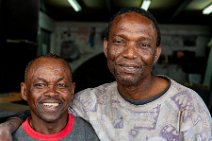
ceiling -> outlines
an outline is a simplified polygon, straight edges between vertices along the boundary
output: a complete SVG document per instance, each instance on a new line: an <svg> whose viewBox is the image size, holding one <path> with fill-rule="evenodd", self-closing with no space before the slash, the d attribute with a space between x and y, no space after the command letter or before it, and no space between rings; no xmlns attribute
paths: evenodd
<svg viewBox="0 0 212 141"><path fill-rule="evenodd" d="M80 5L81 5L82 9L80 12L75 12L69 4L67 0L41 0L41 5L42 5L41 9L45 12L52 18L57 21L72 21L95 22L105 22L109 21L110 17L122 7L140 7L143 0L77 0ZM149 10L156 18L160 24L184 24L203 25L207 25L212 26L212 14L206 15L202 15L202 9L212 3L212 0L152 0Z"/></svg>

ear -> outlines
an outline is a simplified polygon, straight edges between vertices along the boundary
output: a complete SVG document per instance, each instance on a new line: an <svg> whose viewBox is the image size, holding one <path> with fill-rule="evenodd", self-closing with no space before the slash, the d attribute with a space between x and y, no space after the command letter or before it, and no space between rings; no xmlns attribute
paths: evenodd
<svg viewBox="0 0 212 141"><path fill-rule="evenodd" d="M22 100L23 98L26 102L27 100L27 91L26 84L22 82L20 85L21 85L21 92Z"/></svg>
<svg viewBox="0 0 212 141"><path fill-rule="evenodd" d="M71 93L74 94L75 92L76 83L74 82L72 82L71 87Z"/></svg>
<svg viewBox="0 0 212 141"><path fill-rule="evenodd" d="M103 46L104 46L104 50L103 50L106 57L107 59L108 46L108 40L106 39L104 39Z"/></svg>
<svg viewBox="0 0 212 141"><path fill-rule="evenodd" d="M156 63L160 56L161 52L161 46L160 46L156 48L156 52L154 58L154 65Z"/></svg>
<svg viewBox="0 0 212 141"><path fill-rule="evenodd" d="M76 84L77 83L73 82L71 84L71 92L72 98L70 99L73 99L75 94L75 90Z"/></svg>

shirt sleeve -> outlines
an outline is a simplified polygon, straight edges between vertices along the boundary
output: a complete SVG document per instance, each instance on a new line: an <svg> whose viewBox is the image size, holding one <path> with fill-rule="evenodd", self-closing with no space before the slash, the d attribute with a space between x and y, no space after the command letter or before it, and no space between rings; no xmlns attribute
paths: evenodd
<svg viewBox="0 0 212 141"><path fill-rule="evenodd" d="M185 106L183 111L182 109L181 115L180 134L180 140L185 141L207 141L212 140L212 121L211 116L208 109L205 104L201 98L197 96L195 101L193 104L194 109L187 109Z"/></svg>
<svg viewBox="0 0 212 141"><path fill-rule="evenodd" d="M69 112L76 116L82 117L83 119L88 120L87 113L85 108L86 108L84 100L85 102L87 98L87 96L85 96L87 93L83 91L84 92L77 93L74 98L73 102L71 103L69 108Z"/></svg>

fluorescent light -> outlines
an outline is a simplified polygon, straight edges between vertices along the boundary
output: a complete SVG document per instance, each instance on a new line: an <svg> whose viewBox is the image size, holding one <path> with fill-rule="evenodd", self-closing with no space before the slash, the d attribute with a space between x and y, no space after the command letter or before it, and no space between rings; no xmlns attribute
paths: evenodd
<svg viewBox="0 0 212 141"><path fill-rule="evenodd" d="M212 11L212 4L210 4L210 5L203 9L202 13L206 15L211 13Z"/></svg>
<svg viewBox="0 0 212 141"><path fill-rule="evenodd" d="M141 6L141 8L147 11L151 3L151 1L149 0L143 0L143 2Z"/></svg>
<svg viewBox="0 0 212 141"><path fill-rule="evenodd" d="M68 1L75 11L77 12L81 10L81 6L79 4L76 0L68 0Z"/></svg>

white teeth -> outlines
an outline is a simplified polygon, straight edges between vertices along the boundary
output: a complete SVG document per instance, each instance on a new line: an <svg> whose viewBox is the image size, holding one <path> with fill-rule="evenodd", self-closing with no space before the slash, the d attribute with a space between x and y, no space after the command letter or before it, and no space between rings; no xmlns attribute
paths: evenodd
<svg viewBox="0 0 212 141"><path fill-rule="evenodd" d="M55 107L59 105L59 103L43 103L44 106L51 107Z"/></svg>
<svg viewBox="0 0 212 141"><path fill-rule="evenodd" d="M138 69L134 67L124 67L129 70L133 70Z"/></svg>
<svg viewBox="0 0 212 141"><path fill-rule="evenodd" d="M128 67L126 68L133 69L134 69L134 67Z"/></svg>

